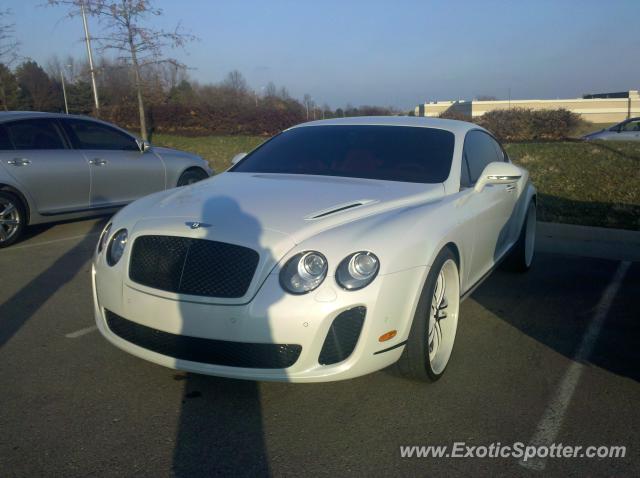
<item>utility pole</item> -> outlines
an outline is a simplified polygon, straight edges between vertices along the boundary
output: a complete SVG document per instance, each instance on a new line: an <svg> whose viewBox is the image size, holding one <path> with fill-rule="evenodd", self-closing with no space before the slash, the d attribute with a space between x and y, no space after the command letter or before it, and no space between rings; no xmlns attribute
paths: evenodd
<svg viewBox="0 0 640 478"><path fill-rule="evenodd" d="M65 111L68 116L69 112L65 84L65 80L63 72L61 68L60 73L62 85L63 97L64 99Z"/></svg>
<svg viewBox="0 0 640 478"><path fill-rule="evenodd" d="M87 51L90 71L91 77L94 100L95 107L98 117L100 108L97 88L95 71L94 66L89 33L84 3L84 0L80 0L81 11L83 22Z"/></svg>

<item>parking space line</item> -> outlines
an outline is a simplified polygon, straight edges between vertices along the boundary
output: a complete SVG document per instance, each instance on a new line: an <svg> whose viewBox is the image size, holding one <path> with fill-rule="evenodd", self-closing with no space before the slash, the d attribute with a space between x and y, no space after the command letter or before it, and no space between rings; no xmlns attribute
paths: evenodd
<svg viewBox="0 0 640 478"><path fill-rule="evenodd" d="M631 264L628 260L619 263L611 281L608 285L596 307L595 311L571 364L566 372L535 431L529 444L535 446L549 446L554 443L562 426L565 414L579 381L584 367L583 362L587 360L591 354L608 313L624 278ZM521 460L519 464L526 468L541 471L546 468L546 459L540 458L531 458L526 461Z"/></svg>
<svg viewBox="0 0 640 478"><path fill-rule="evenodd" d="M94 325L89 327L83 328L65 335L66 338L71 338L73 339L78 338L82 336L97 330L97 326Z"/></svg>
<svg viewBox="0 0 640 478"><path fill-rule="evenodd" d="M86 234L57 239L29 244L14 246L6 249L3 253L24 249L31 248L39 246L49 245L55 243L73 240L81 239L87 237L99 235L101 233L90 233Z"/></svg>

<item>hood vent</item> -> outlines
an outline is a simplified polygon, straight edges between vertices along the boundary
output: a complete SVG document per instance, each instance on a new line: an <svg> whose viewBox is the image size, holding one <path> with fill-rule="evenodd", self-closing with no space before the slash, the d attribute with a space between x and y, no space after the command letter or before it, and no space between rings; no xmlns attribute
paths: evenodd
<svg viewBox="0 0 640 478"><path fill-rule="evenodd" d="M320 211L317 211L304 218L307 220L313 220L318 219L340 212L375 202L375 200L357 200L359 201L350 202L345 204L337 205L331 207Z"/></svg>

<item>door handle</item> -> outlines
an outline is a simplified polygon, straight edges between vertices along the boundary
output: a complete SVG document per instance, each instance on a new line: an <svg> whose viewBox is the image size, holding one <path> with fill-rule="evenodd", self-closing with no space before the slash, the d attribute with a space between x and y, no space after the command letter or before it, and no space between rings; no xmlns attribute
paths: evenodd
<svg viewBox="0 0 640 478"><path fill-rule="evenodd" d="M23 158L14 158L13 160L9 160L8 159L7 164L19 167L22 166L26 166L30 164L31 162L30 160Z"/></svg>
<svg viewBox="0 0 640 478"><path fill-rule="evenodd" d="M511 192L515 191L516 187L514 184L508 184L505 189L507 192Z"/></svg>
<svg viewBox="0 0 640 478"><path fill-rule="evenodd" d="M103 159L97 158L90 160L89 163L90 164L98 166L103 166L107 164L107 161Z"/></svg>

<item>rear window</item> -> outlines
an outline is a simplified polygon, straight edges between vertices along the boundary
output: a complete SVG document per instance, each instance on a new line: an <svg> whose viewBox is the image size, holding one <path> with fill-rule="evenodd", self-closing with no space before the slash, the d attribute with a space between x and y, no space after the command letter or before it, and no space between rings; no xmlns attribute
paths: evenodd
<svg viewBox="0 0 640 478"><path fill-rule="evenodd" d="M347 177L421 183L439 183L446 180L450 171L455 140L454 134L448 131L432 128L393 126L334 125L295 128L284 132L265 143L232 168L231 172L276 173Z"/></svg>
<svg viewBox="0 0 640 478"><path fill-rule="evenodd" d="M0 126L0 150L9 150L13 149L13 145L12 145L7 132L5 128L1 125Z"/></svg>
<svg viewBox="0 0 640 478"><path fill-rule="evenodd" d="M65 144L53 120L45 119L30 119L28 120L21 120L8 123L5 125L13 141L16 150L48 150L65 149Z"/></svg>

